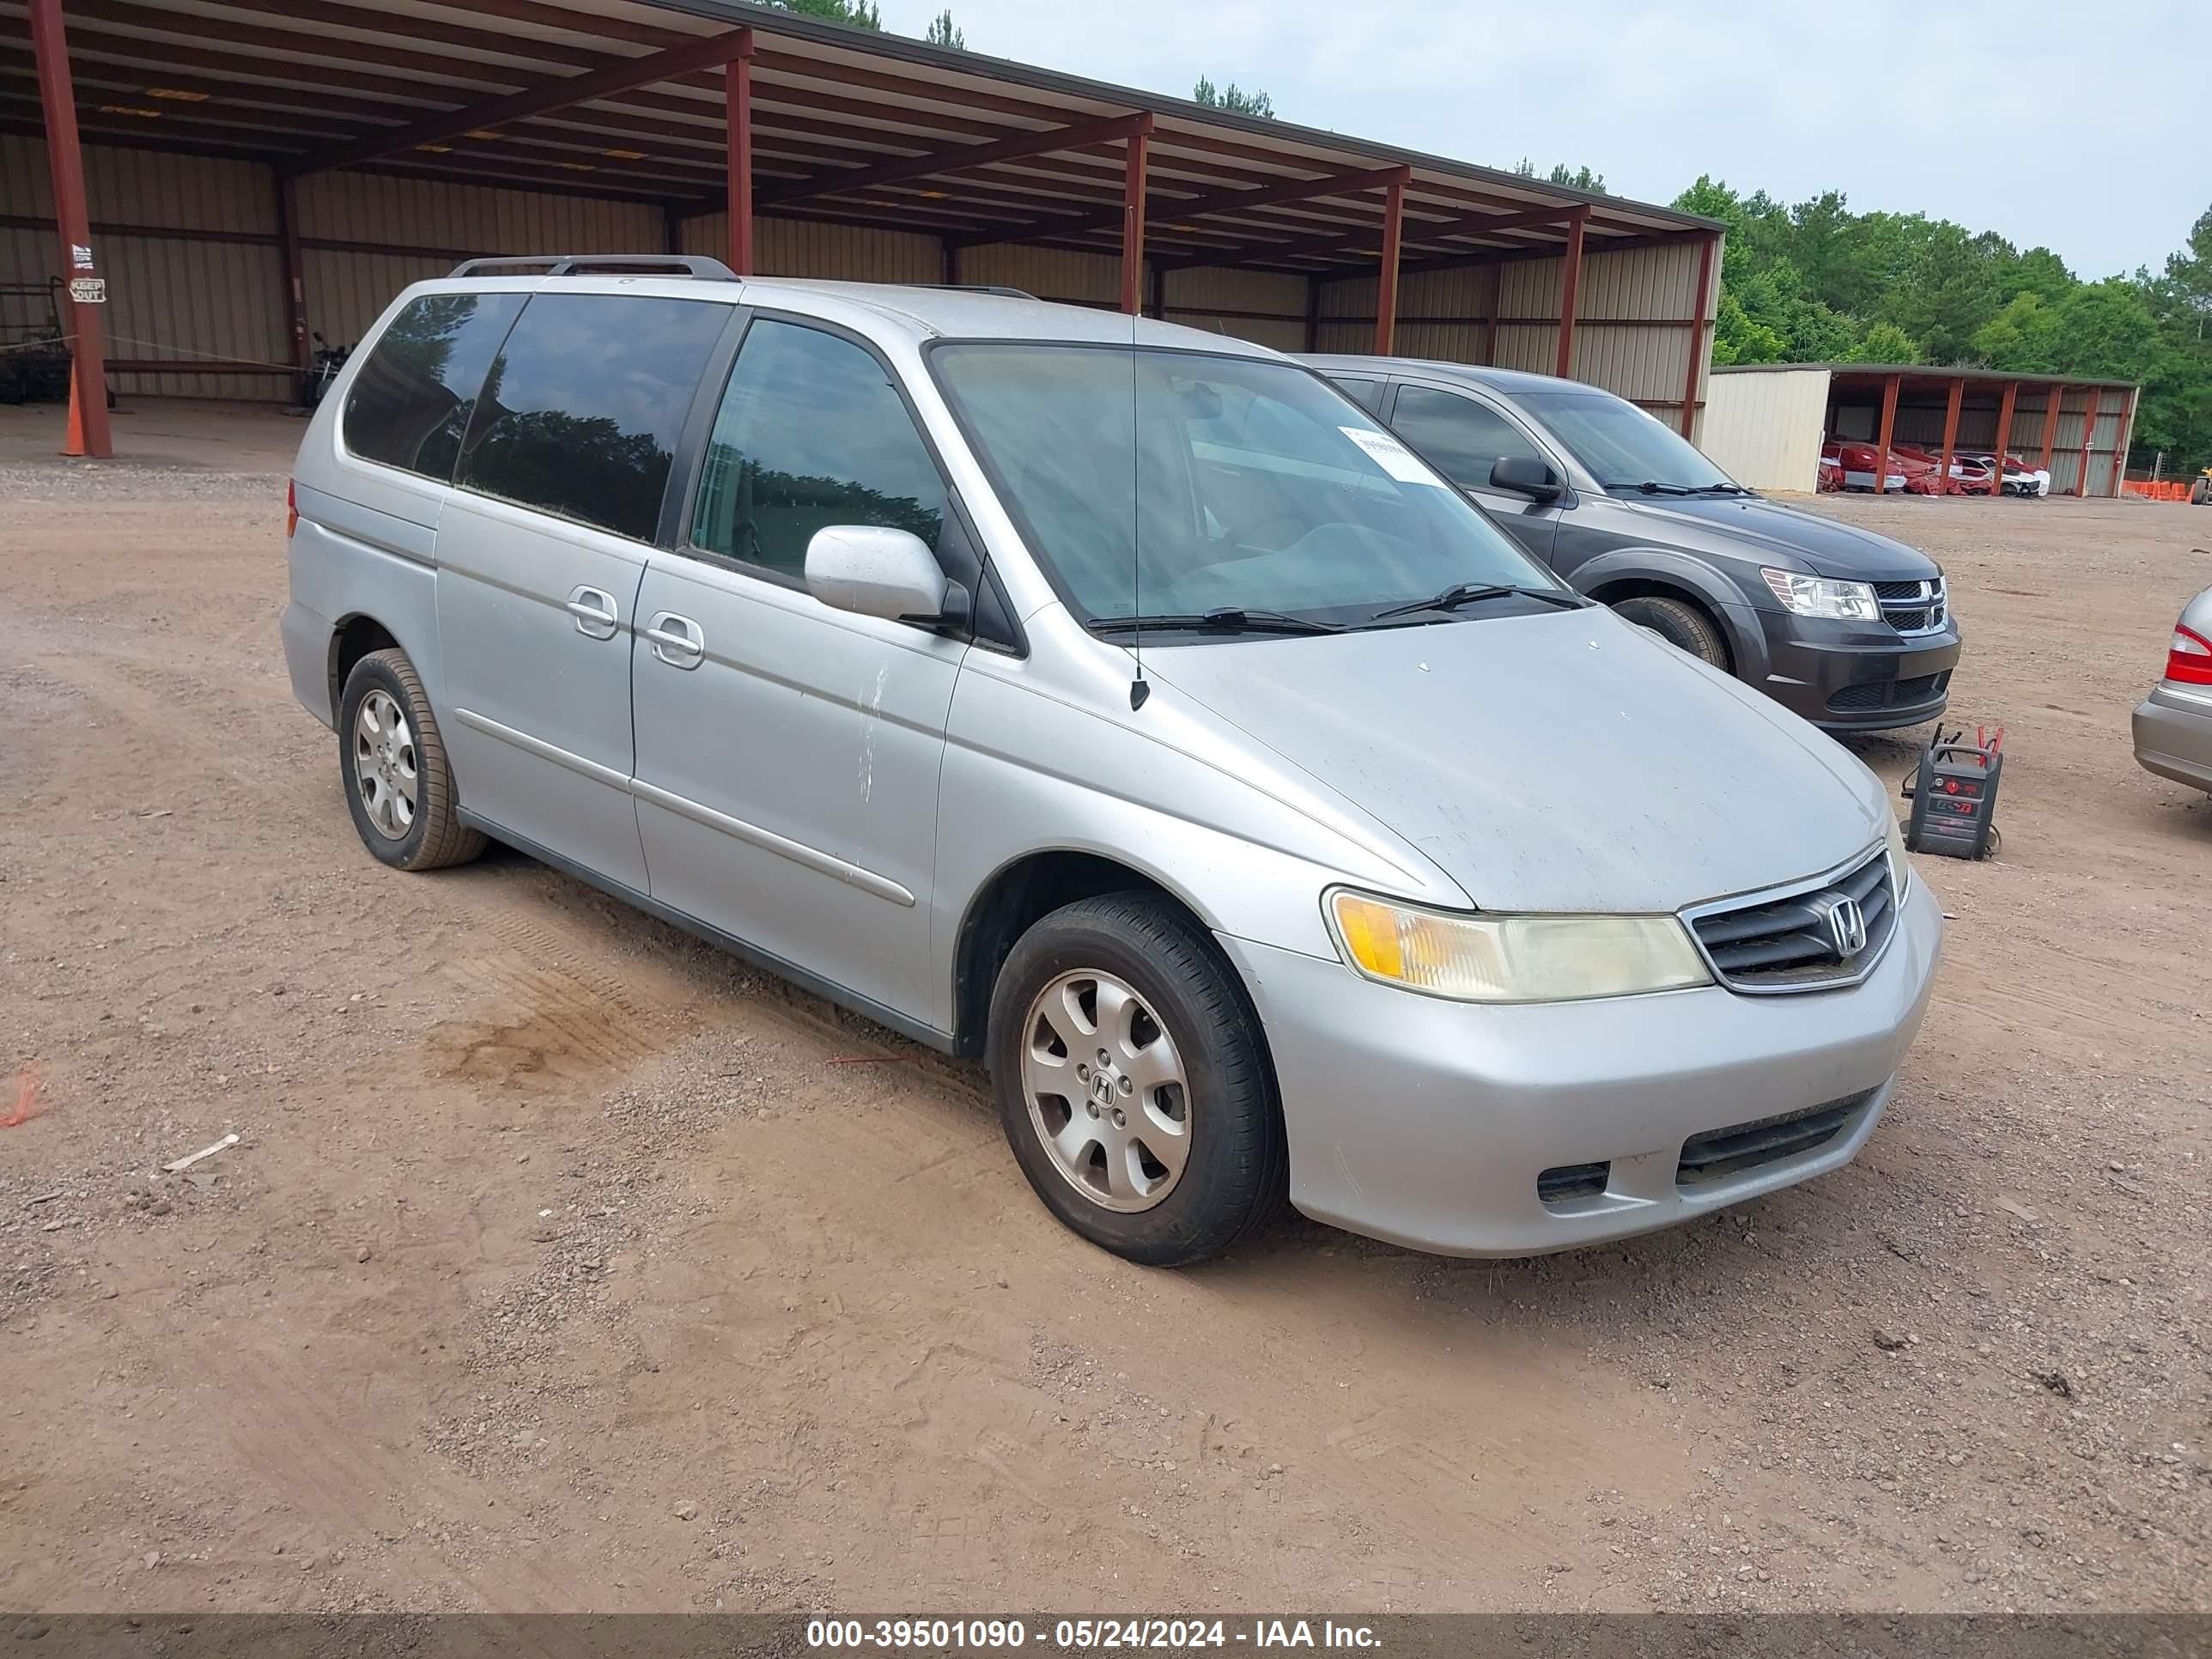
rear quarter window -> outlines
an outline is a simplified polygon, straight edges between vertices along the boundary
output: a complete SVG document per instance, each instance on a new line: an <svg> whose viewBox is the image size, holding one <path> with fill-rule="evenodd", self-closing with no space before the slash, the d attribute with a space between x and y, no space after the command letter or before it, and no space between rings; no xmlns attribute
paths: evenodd
<svg viewBox="0 0 2212 1659"><path fill-rule="evenodd" d="M461 487L640 540L651 540L655 532L676 445L711 351L731 315L728 307L706 301L541 292L532 297L491 366L465 449L459 480Z"/></svg>
<svg viewBox="0 0 2212 1659"><path fill-rule="evenodd" d="M380 336L351 384L343 414L342 434L345 449L358 458L387 465L444 483L450 482L480 387L501 343L523 307L525 295L443 294L422 296L406 306Z"/></svg>

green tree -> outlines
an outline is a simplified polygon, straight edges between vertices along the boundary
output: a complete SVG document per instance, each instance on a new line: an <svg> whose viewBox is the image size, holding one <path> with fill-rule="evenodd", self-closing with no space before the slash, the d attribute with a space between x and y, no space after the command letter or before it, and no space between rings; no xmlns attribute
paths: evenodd
<svg viewBox="0 0 2212 1659"><path fill-rule="evenodd" d="M964 33L954 23L951 11L947 8L931 21L923 37L927 43L958 50L965 50Z"/></svg>
<svg viewBox="0 0 2212 1659"><path fill-rule="evenodd" d="M1595 194L1608 194L1602 176L1586 165L1571 169L1563 163L1553 165L1543 177L1547 183ZM1520 177L1534 179L1539 176L1533 161L1524 156L1512 169Z"/></svg>
<svg viewBox="0 0 2212 1659"><path fill-rule="evenodd" d="M1910 336L1892 322L1876 321L1838 361L1877 364L1913 364L1922 361L1918 346Z"/></svg>
<svg viewBox="0 0 2212 1659"><path fill-rule="evenodd" d="M1269 94L1258 88L1247 92L1232 82L1223 87L1217 87L1209 77L1201 76L1196 83L1192 95L1194 101L1203 106L1231 112L1273 119L1276 113Z"/></svg>
<svg viewBox="0 0 2212 1659"><path fill-rule="evenodd" d="M880 13L873 0L762 0L762 3L791 13L877 31L882 28Z"/></svg>

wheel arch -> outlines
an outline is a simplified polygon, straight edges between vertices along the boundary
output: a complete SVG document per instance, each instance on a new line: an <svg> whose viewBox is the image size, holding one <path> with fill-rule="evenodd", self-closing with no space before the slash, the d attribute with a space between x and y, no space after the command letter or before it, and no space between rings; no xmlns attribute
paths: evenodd
<svg viewBox="0 0 2212 1659"><path fill-rule="evenodd" d="M365 656L380 649L406 649L392 631L376 617L366 612L354 612L334 623L328 649L330 703L334 720L340 713L344 684L354 666Z"/></svg>
<svg viewBox="0 0 2212 1659"><path fill-rule="evenodd" d="M1743 594L1717 573L1693 559L1663 550L1621 550L1591 560L1574 571L1571 584L1584 596L1609 605L1625 599L1638 597L1666 598L1692 604L1707 616L1719 631L1729 651L1731 671L1739 678L1750 678L1763 670L1766 659L1765 643L1755 626L1747 626L1743 616L1753 608Z"/></svg>
<svg viewBox="0 0 2212 1659"><path fill-rule="evenodd" d="M998 975L1015 942L1037 920L1066 904L1114 892L1139 891L1158 895L1186 914L1196 926L1211 934L1214 925L1192 898L1167 879L1121 857L1083 848L1067 847L1029 851L1005 861L980 884L963 911L953 951L951 1008L955 1054L975 1058L984 1051L991 999Z"/></svg>

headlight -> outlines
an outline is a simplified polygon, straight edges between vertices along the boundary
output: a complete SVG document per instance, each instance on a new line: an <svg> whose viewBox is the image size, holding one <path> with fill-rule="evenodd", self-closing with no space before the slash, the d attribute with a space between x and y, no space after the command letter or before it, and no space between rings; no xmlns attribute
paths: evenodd
<svg viewBox="0 0 2212 1659"><path fill-rule="evenodd" d="M1901 907L1911 871L1902 828L1894 815L1890 814L1887 830L1887 844L1893 899Z"/></svg>
<svg viewBox="0 0 2212 1659"><path fill-rule="evenodd" d="M1330 894L1328 907L1346 961L1369 978L1438 997L1486 1003L1537 1002L1619 996L1709 984L1711 976L1680 921L1673 916L1486 915L1439 912L1342 890Z"/></svg>
<svg viewBox="0 0 2212 1659"><path fill-rule="evenodd" d="M1799 574L1770 568L1762 568L1761 575L1780 604L1790 611L1801 616L1832 620L1880 621L1881 612L1870 584Z"/></svg>

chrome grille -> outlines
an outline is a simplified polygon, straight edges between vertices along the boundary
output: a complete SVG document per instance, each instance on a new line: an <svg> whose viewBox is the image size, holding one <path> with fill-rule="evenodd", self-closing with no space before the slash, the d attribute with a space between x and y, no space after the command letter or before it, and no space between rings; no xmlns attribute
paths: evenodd
<svg viewBox="0 0 2212 1659"><path fill-rule="evenodd" d="M1945 622L1947 601L1943 580L1940 576L1931 581L1879 581L1872 584L1885 621L1900 634L1924 634L1939 630Z"/></svg>
<svg viewBox="0 0 2212 1659"><path fill-rule="evenodd" d="M1692 932L1717 978L1730 988L1750 994L1819 990L1856 983L1869 973L1893 937L1896 919L1896 896L1886 848L1877 848L1836 872L1768 893L1720 902L1685 913ZM1856 906L1864 930L1864 944L1847 955L1838 949L1831 915L1844 900Z"/></svg>

